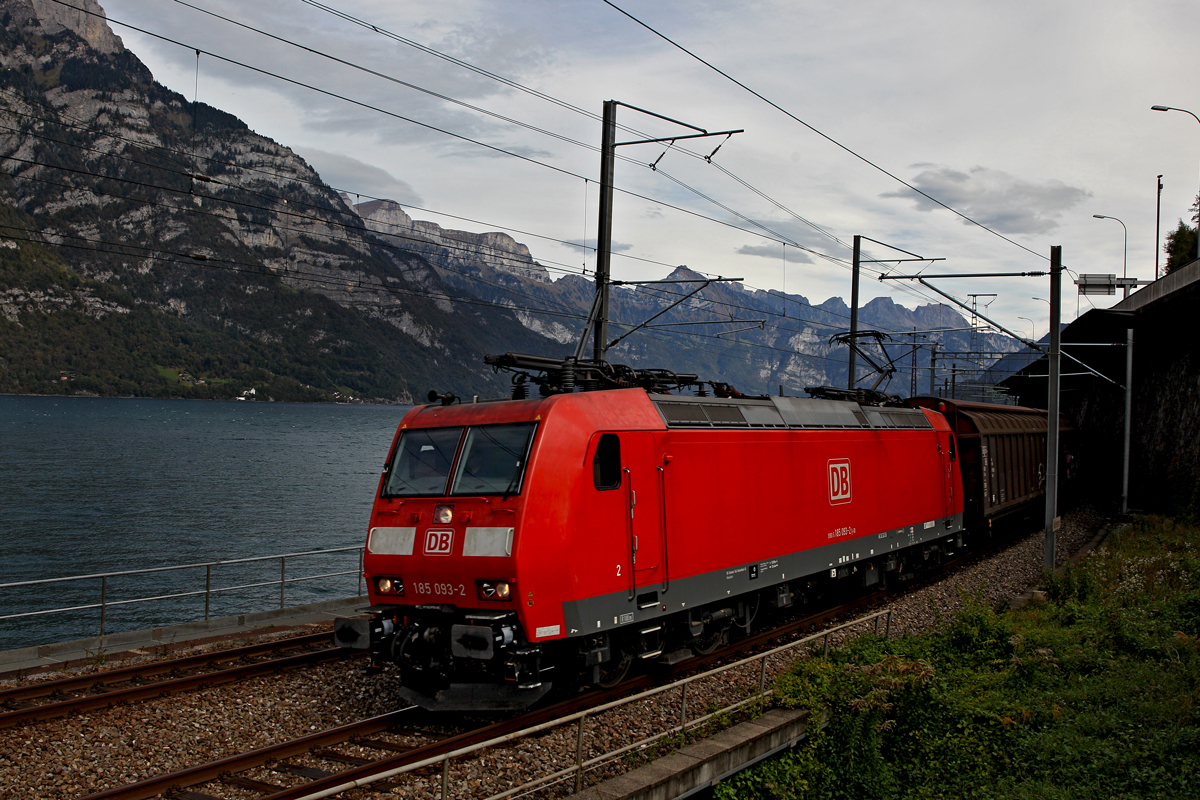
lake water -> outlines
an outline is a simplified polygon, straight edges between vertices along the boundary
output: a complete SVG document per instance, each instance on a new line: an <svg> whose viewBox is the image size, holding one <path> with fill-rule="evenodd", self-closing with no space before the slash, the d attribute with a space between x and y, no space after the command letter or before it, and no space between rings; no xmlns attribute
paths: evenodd
<svg viewBox="0 0 1200 800"><path fill-rule="evenodd" d="M406 408L387 406L0 396L0 583L363 545L372 501L390 441ZM99 610L0 621L0 650L94 635L99 633ZM0 615L99 602L100 579L0 591ZM204 618L204 599L200 597L118 606L108 609L105 628L110 633ZM205 569L108 579L107 601L205 589ZM210 613L214 617L278 607L279 586L216 594ZM354 575L287 584L287 605L354 595L358 590ZM280 565L278 561L213 569L212 587L279 580ZM287 578L358 569L356 552L288 561Z"/></svg>

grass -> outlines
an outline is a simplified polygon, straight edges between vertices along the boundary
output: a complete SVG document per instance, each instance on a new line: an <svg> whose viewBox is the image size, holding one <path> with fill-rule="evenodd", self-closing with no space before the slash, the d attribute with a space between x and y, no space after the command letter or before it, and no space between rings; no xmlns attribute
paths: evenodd
<svg viewBox="0 0 1200 800"><path fill-rule="evenodd" d="M1200 793L1200 535L1200 530L1170 519L1150 517L1111 537L1100 550L1042 581L1049 599L1018 611L998 613L971 596L944 632L892 640L864 636L824 660L803 661L778 682L783 705L828 713L831 725L796 750L719 784L716 795L727 800L747 798L1191 798Z"/></svg>

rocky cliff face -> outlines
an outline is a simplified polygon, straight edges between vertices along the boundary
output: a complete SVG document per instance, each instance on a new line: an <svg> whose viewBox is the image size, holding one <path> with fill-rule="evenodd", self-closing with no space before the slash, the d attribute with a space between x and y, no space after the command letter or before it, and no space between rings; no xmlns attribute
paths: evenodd
<svg viewBox="0 0 1200 800"><path fill-rule="evenodd" d="M148 358L146 375L201 372L209 359L209 387L255 368L311 389L408 403L432 387L488 395L507 392L507 382L482 364L484 353L514 351L564 356L573 350L592 299L592 281L576 275L553 281L525 246L503 233L468 233L413 219L395 202L377 201L351 206L288 147L252 132L242 121L214 107L193 103L160 85L109 29L95 0L79 0L81 11L47 0L0 0L0 194L17 213L1 215L0 238L46 245L77 279L70 286L28 285L30 265L22 261L4 280L1 324L28 337L36 326L52 326L69 307L115 347L135 348L149 326L193 342ZM838 298L814 307L803 296L745 290L736 284L713 284L655 322L694 324L640 331L613 348L611 358L638 366L667 368L736 384L745 391L802 390L806 385L845 385L846 348L829 344L830 334L847 326L848 311ZM685 288L669 285L614 288L612 304L613 337L666 307ZM861 310L863 325L898 330L964 326L960 316L939 305L910 311L887 301L874 301ZM63 371L47 360L16 375L13 358L0 353L0 391L38 391L37 374ZM966 350L964 334L940 334L946 343ZM740 331L742 319L764 319L760 329ZM682 266L671 279L701 279ZM36 272L53 285L59 272Z"/></svg>
<svg viewBox="0 0 1200 800"><path fill-rule="evenodd" d="M106 23L103 10L96 0L73 0L72 4L75 8L48 0L24 0L12 4L11 12L22 21L23 25L33 29L39 28L49 34L56 34L65 29L70 30L79 36L92 48L104 54L114 54L125 50L122 41Z"/></svg>
<svg viewBox="0 0 1200 800"><path fill-rule="evenodd" d="M549 284L551 279L547 270L534 261L527 247L505 233L493 232L479 234L462 231L444 229L435 223L427 221L414 221L399 204L388 200L376 200L352 206L354 211L361 216L368 230L375 232L382 241L393 243L398 247L418 252L433 264L454 267L467 266L478 272L490 270Z"/></svg>
<svg viewBox="0 0 1200 800"><path fill-rule="evenodd" d="M194 104L161 86L108 28L95 1L77 12L46 0L1 0L0 49L0 165L5 173L3 197L33 222L0 231L15 244L27 239L52 246L79 278L121 288L128 309L146 308L220 336L225 345L258 347L268 363L278 353L297 382L312 383L301 364L309 359L323 363L322 380L367 397L412 401L432 385L493 394L502 384L481 361L484 353L516 346L537 351L554 342L529 329L512 310L461 303L463 292L448 285L424 253L442 268L457 267L451 245L458 240L464 263L488 272L502 248L512 260L508 274L546 280L525 249L502 234L455 236L454 232L426 231L419 242L381 239L290 149L249 130L238 118L204 104ZM57 307L44 295L20 285L5 286L5 319L16 325L31 323ZM0 389L21 392L21 388L0 377Z"/></svg>

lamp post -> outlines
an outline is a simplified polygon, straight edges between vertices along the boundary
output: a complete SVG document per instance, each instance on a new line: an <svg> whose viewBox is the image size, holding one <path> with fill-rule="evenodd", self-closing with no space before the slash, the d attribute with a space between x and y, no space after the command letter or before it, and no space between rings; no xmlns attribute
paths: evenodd
<svg viewBox="0 0 1200 800"><path fill-rule="evenodd" d="M1155 280L1159 280L1160 231L1161 215L1161 196L1163 188L1162 177L1161 173L1157 178L1156 220L1155 257Z"/></svg>
<svg viewBox="0 0 1200 800"><path fill-rule="evenodd" d="M1030 337L1032 341L1036 341L1036 327L1032 319L1021 316L1016 317L1022 319L1031 323L1031 327L1032 333Z"/></svg>
<svg viewBox="0 0 1200 800"><path fill-rule="evenodd" d="M1094 214L1093 217L1099 219L1110 219L1119 222L1122 226L1124 233L1124 247L1123 270L1122 277L1127 278L1127 229L1124 222L1117 218L1109 216ZM1124 293L1124 297L1128 298L1129 290L1128 285L1123 286Z"/></svg>
<svg viewBox="0 0 1200 800"><path fill-rule="evenodd" d="M1179 111L1191 115L1200 125L1200 118L1194 113L1185 109L1160 105L1154 105L1151 110L1160 111ZM1197 247L1197 259L1200 259L1200 224L1198 224ZM1200 195L1198 195L1198 202L1200 202Z"/></svg>

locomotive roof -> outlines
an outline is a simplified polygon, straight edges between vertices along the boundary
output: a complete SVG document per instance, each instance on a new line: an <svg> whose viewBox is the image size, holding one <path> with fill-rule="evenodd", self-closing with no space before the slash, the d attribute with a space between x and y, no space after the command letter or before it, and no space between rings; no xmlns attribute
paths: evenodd
<svg viewBox="0 0 1200 800"><path fill-rule="evenodd" d="M783 397L745 398L706 398L651 394L650 398L669 428L735 428L884 429L894 428L929 429L933 427L923 412L917 409L863 406L857 402L814 398Z"/></svg>
<svg viewBox="0 0 1200 800"><path fill-rule="evenodd" d="M414 408L405 418L403 427L428 427L506 423L542 418L563 404L572 409L569 413L594 417L593 423L625 429L667 428L752 429L930 429L934 427L920 408L864 406L855 401L793 397L716 398L653 393L634 388L554 395L550 397L515 401L507 400L442 406L433 404Z"/></svg>

